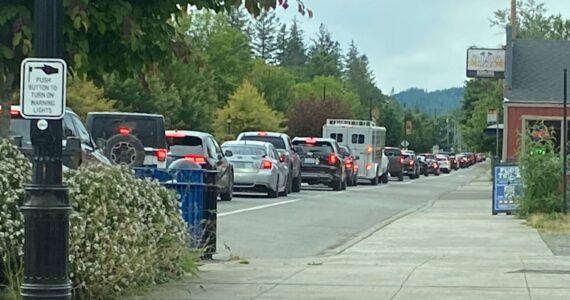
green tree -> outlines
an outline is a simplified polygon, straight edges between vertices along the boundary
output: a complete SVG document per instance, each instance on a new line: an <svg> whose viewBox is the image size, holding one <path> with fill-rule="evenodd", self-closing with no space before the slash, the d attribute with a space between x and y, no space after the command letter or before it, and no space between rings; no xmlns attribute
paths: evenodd
<svg viewBox="0 0 570 300"><path fill-rule="evenodd" d="M389 99L391 100L385 102L380 109L379 118L376 123L380 126L387 128L386 139L386 144L390 146L399 147L401 142L404 140L404 114L402 109L394 99Z"/></svg>
<svg viewBox="0 0 570 300"><path fill-rule="evenodd" d="M340 44L332 39L331 33L326 28L324 24L321 24L317 36L309 50L308 71L311 77L318 76L333 76L339 78L341 77L341 63Z"/></svg>
<svg viewBox="0 0 570 300"><path fill-rule="evenodd" d="M281 132L285 130L282 126L283 118L282 114L271 109L263 97L259 93L255 87L248 81L244 81L231 96L227 104L216 112L216 116L214 120L213 127L216 136L221 140L228 135L236 134L243 131L256 130L276 131ZM231 118L231 132L228 132L227 120Z"/></svg>
<svg viewBox="0 0 570 300"><path fill-rule="evenodd" d="M254 33L252 43L252 47L253 51L257 57L268 63L275 63L277 58L278 45L277 44L277 36L275 33L279 25L279 19L276 15L275 11L271 10L272 11L265 11L258 17L254 23Z"/></svg>
<svg viewBox="0 0 570 300"><path fill-rule="evenodd" d="M294 100L311 99L319 99L323 100L332 99L337 99L347 104L351 112L356 116L360 110L360 102L358 96L344 85L339 79L331 76L319 76L314 78L309 82L301 83L294 85Z"/></svg>
<svg viewBox="0 0 570 300"><path fill-rule="evenodd" d="M289 34L285 48L282 60L280 63L284 66L301 66L305 64L307 60L306 49L304 42L304 35L303 31L299 27L296 19L294 18L292 23L290 27Z"/></svg>
<svg viewBox="0 0 570 300"><path fill-rule="evenodd" d="M227 16L228 22L230 26L241 31L251 40L254 34L251 24L251 17L243 7L233 7L227 12ZM263 15L263 13L260 14Z"/></svg>
<svg viewBox="0 0 570 300"><path fill-rule="evenodd" d="M293 88L295 84L294 78L287 70L282 67L268 65L258 60L255 64L249 77L251 82L263 96L267 101L271 108L282 113L286 113L294 97L294 92Z"/></svg>
<svg viewBox="0 0 570 300"><path fill-rule="evenodd" d="M276 58L276 63L283 65L282 64L286 50L288 40L287 30L287 26L286 24L282 24L277 35L276 40L276 55L275 60Z"/></svg>
<svg viewBox="0 0 570 300"><path fill-rule="evenodd" d="M71 108L75 113L84 120L88 112L97 111L114 111L115 100L110 100L109 98L105 97L103 89L99 88L92 82L76 76L69 81L66 93L66 100L67 106Z"/></svg>
<svg viewBox="0 0 570 300"><path fill-rule="evenodd" d="M81 1L64 1L65 16L64 21L64 57L75 74L86 74L88 79L93 80L97 83L101 82L104 74L116 72L121 78L140 74L156 63L168 63L176 58L176 53L188 53L180 48L185 44L176 43L176 31L172 22L172 15L187 15L189 5L220 11L224 11L242 4L242 0L190 0L187 5L179 5L179 1L172 0L152 1L117 0L104 0L98 1L85 0ZM34 0L4 0L0 6L0 106L9 107L9 100L15 89L21 60L32 53L32 13ZM245 7L252 15L258 15L262 10L279 6L288 7L287 2L275 0L245 0ZM0 110L0 137L6 137L9 118L8 110ZM305 7L302 1L297 0L299 11L303 14L308 13L310 17L313 13Z"/></svg>

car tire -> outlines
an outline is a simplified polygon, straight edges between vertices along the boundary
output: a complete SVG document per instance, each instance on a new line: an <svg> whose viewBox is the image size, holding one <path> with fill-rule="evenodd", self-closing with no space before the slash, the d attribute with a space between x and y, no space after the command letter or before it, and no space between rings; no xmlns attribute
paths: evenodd
<svg viewBox="0 0 570 300"><path fill-rule="evenodd" d="M389 174L386 172L382 177L382 182L383 184L387 184L389 181Z"/></svg>
<svg viewBox="0 0 570 300"><path fill-rule="evenodd" d="M358 178L356 174L352 180L353 184L353 186L357 186L358 184Z"/></svg>
<svg viewBox="0 0 570 300"><path fill-rule="evenodd" d="M144 164L145 154L144 146L142 143L136 136L129 134L118 134L111 137L107 140L105 149L104 150L104 155L114 164L121 164L130 167L140 167ZM129 158L129 163L126 163L126 159L129 154L131 155Z"/></svg>
<svg viewBox="0 0 570 300"><path fill-rule="evenodd" d="M278 188L279 190L279 177L277 177L277 182L275 191L270 185L268 188L268 198L272 198L273 199L278 197L279 195Z"/></svg>
<svg viewBox="0 0 570 300"><path fill-rule="evenodd" d="M348 181L347 183L348 179L349 178L344 178L346 179L342 181L342 185L341 190L345 190L347 189Z"/></svg>
<svg viewBox="0 0 570 300"><path fill-rule="evenodd" d="M429 171L426 170L423 175L426 177L430 176L429 175Z"/></svg>
<svg viewBox="0 0 570 300"><path fill-rule="evenodd" d="M375 186L379 184L379 176L377 175L372 179L370 180L372 185Z"/></svg>
<svg viewBox="0 0 570 300"><path fill-rule="evenodd" d="M231 201L233 197L233 187L234 183L233 176L229 175L231 176L230 179L229 184L225 193L220 193L220 199L223 201Z"/></svg>
<svg viewBox="0 0 570 300"><path fill-rule="evenodd" d="M435 176L440 176L440 172L436 172L438 173L435 173Z"/></svg>
<svg viewBox="0 0 570 300"><path fill-rule="evenodd" d="M342 181L340 178L339 180L333 181L332 186L333 191L338 191L342 190Z"/></svg>
<svg viewBox="0 0 570 300"><path fill-rule="evenodd" d="M404 176L403 172L401 172L398 177L398 181L403 181L404 180Z"/></svg>
<svg viewBox="0 0 570 300"><path fill-rule="evenodd" d="M292 186L292 192L300 192L301 190L301 176L299 175L298 177L294 177L293 179Z"/></svg>

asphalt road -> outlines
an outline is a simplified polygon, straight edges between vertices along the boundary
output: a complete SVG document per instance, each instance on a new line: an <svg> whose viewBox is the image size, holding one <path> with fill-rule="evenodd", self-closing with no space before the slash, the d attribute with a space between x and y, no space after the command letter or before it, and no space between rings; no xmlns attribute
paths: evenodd
<svg viewBox="0 0 570 300"><path fill-rule="evenodd" d="M295 258L310 257L322 254L329 249L337 247L353 239L361 233L399 213L426 203L471 181L479 173L476 169L483 167L478 165L468 169L460 170L437 177L433 175L414 180L406 179L403 183L393 179L389 183L376 186L362 184L356 187L350 187L345 191L335 192L326 188L303 186L302 192L275 199L268 199L261 196L235 196L231 202L218 202L218 243L216 259L227 259L231 256L247 259L252 258Z"/></svg>

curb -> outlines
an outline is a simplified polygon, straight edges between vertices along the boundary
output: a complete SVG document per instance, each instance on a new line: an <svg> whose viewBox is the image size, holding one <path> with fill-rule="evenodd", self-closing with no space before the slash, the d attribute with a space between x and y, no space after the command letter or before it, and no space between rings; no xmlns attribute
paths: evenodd
<svg viewBox="0 0 570 300"><path fill-rule="evenodd" d="M386 227L394 222L411 214L425 210L432 207L435 203L448 194L456 192L465 186L471 183L482 176L480 175L474 178L470 181L466 183L461 184L454 190L446 192L442 194L437 197L417 206L411 208L400 212L370 228L360 233L354 238L336 247L322 251L317 257L327 257L339 255L348 249L354 246L360 242L368 238L380 230Z"/></svg>
<svg viewBox="0 0 570 300"><path fill-rule="evenodd" d="M431 207L439 199L433 199L424 203L406 210L400 212L370 228L360 233L354 238L346 242L339 246L324 251L317 255L317 257L326 257L338 255L362 241L366 239L371 236L378 231L386 227L392 223L413 213L417 212L422 211Z"/></svg>

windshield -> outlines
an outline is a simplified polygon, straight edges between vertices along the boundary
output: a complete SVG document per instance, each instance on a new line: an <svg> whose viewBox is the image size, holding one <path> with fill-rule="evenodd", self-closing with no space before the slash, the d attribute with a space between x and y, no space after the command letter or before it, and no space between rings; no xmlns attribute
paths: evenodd
<svg viewBox="0 0 570 300"><path fill-rule="evenodd" d="M266 136L251 136L247 135L241 137L240 140L246 140L255 141L268 142L272 144L277 149L286 149L286 147L284 139L280 137Z"/></svg>
<svg viewBox="0 0 570 300"><path fill-rule="evenodd" d="M159 131L159 121L155 118L143 118L123 116L117 118L109 117L95 116L92 123L91 134L96 143L99 145L106 142L111 137L118 134L123 130L128 133L137 137L145 147L158 148L165 148L165 143L164 128Z"/></svg>
<svg viewBox="0 0 570 300"><path fill-rule="evenodd" d="M234 145L230 146L223 146L222 148L224 151L229 150L232 152L233 156L240 155L259 156L263 156L267 155L267 151L266 151L265 147L257 146L237 146Z"/></svg>

